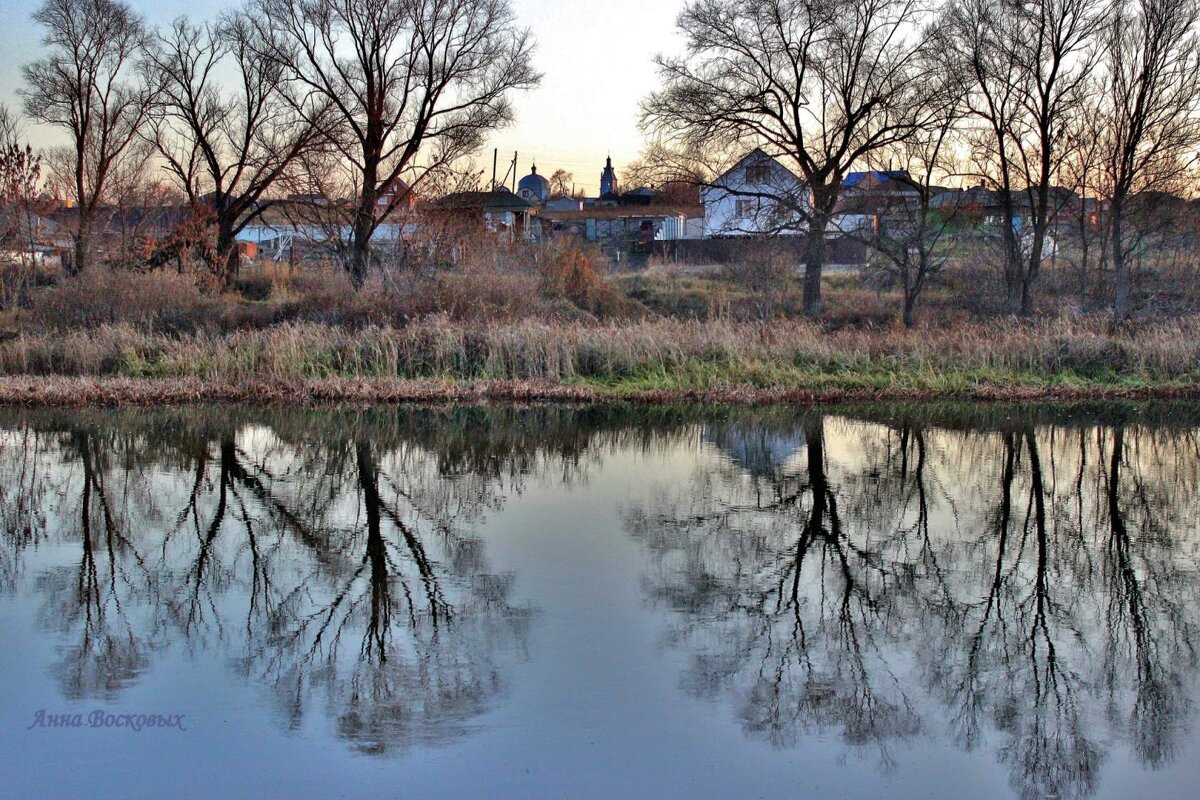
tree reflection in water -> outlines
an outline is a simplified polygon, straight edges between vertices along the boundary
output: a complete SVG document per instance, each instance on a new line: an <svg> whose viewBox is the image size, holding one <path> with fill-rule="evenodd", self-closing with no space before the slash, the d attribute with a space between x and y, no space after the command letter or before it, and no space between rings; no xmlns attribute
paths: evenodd
<svg viewBox="0 0 1200 800"><path fill-rule="evenodd" d="M376 414L332 414L315 419L300 412L240 419L219 409L134 417L40 416L8 426L0 453L4 495L2 589L13 590L21 576L21 553L42 540L75 550L71 565L44 570L36 576L44 623L65 637L55 672L67 697L114 699L149 666L156 650L177 643L196 649L223 648L239 670L270 690L289 725L298 726L314 704L329 715L339 736L367 754L447 741L463 733L503 690L511 663L523 657L533 609L511 601L513 576L489 569L483 541L471 530L532 475L549 472L569 481L585 476L588 426L566 412L540 411L542 427L561 436L535 441L528 416L474 411L438 417L409 409Z"/></svg>
<svg viewBox="0 0 1200 800"><path fill-rule="evenodd" d="M656 502L627 509L626 526L651 556L644 581L651 597L674 611L669 640L692 655L683 686L698 697L731 697L747 733L783 747L812 732L836 732L854 752L869 748L886 769L896 743L920 733L950 732L964 749L987 748L1007 767L1014 790L1024 798L1090 796L1112 739L1127 739L1140 760L1151 768L1169 763L1191 705L1187 687L1195 671L1200 568L1194 540L1200 467L1197 430L1135 425L1120 414L1109 424L1036 424L1008 411L970 415L950 411L931 423L929 411L884 415L866 409L857 421L815 413L753 421L723 441L799 442L798 452L764 469L747 467L740 448L702 467L684 490L664 489Z"/></svg>
<svg viewBox="0 0 1200 800"><path fill-rule="evenodd" d="M663 488L655 501L625 510L625 523L645 548L645 591L670 614L672 641L691 656L683 683L692 695L732 701L747 735L786 747L809 733L834 734L887 769L901 746L918 736L944 737L994 755L1021 796L1085 797L1094 791L1106 756L1124 741L1149 768L1172 762L1191 711L1200 574L1195 538L1200 474L1200 423L1168 408L1149 423L1138 409L1108 409L1104 418L1055 412L886 407L820 412L536 407L527 409L391 409L372 412L197 409L135 414L6 414L0 427L0 592L34 591L44 624L60 638L55 675L68 697L116 699L171 646L218 652L272 699L286 726L323 717L349 746L371 754L458 738L503 692L514 664L524 658L534 610L513 599L514 576L492 568L481 532L490 516L533 481L575 484L611 451L655 451L689 459L703 446L692 480ZM30 567L33 547L54 554Z"/></svg>

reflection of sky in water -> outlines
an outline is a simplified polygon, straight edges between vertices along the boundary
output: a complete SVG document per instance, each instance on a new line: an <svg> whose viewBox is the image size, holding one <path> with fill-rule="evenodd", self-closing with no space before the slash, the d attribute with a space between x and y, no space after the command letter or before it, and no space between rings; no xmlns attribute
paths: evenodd
<svg viewBox="0 0 1200 800"><path fill-rule="evenodd" d="M1030 440L1043 471L1055 677L1078 713L1041 716L1047 726L1074 718L1081 731L1043 728L1042 744L1087 739L1095 766L1094 797L1187 796L1197 781L1193 662L1178 662L1197 630L1196 583L1195 442L1153 427L1123 429L1128 493L1117 498L1132 528L1128 563L1143 595L1143 624L1118 615L1124 595L1103 593L1113 560L1104 532L1113 430L1095 425L1011 425L986 433L902 424L903 414L884 409L865 413L876 421L775 411L668 416L536 410L476 418L404 410L401 423L327 420L324 414L209 413L192 435L163 433L178 420L154 415L91 415L95 461L112 514L133 547L114 551L124 570L105 587L107 556L97 551L101 589L123 600L105 609L119 645L84 671L67 669L81 642L71 606L81 562L79 521L84 470L67 416L9 417L0 463L6 547L0 577L0 796L248 796L751 797L777 794L844 797L1013 797L1014 768L1035 738L1025 662L995 660L995 647L1018 645L997 627L985 629L992 660L981 674L978 737L967 747L947 679L961 680L967 622L979 620L998 552L991 533L1012 434L1011 516L1030 519ZM817 440L843 535L875 610L839 618L835 550L816 548L798 593L806 647L790 651L794 628L773 612L774 581L812 512L809 454ZM25 729L39 708L54 712L187 713L188 732ZM1012 633L1037 621L1020 615L1019 595L1035 583L1036 535L1004 561ZM222 437L236 445L237 469L227 469L226 513L196 584L197 558L220 500ZM317 645L296 630L349 599L342 640ZM1148 668L1172 706L1137 722L1137 669ZM782 716L763 728L776 705L760 675L782 663L794 671ZM1148 758L1138 724L1171 728L1169 753ZM920 439L928 539L919 534L913 475ZM375 539L362 488L374 465L382 510ZM26 422L39 432L36 474L18 465ZM845 702L865 691L877 705L874 731ZM389 609L388 640L370 639L372 610ZM455 618L432 625L428 581ZM47 533L17 550L21 519L37 528L40 512ZM199 484L196 518L168 537ZM379 553L390 559L387 588L369 577ZM1135 626L1153 642L1153 661L1138 661ZM424 573L392 513L430 559ZM1122 632L1115 648L1104 648L1104 613ZM857 634L861 658L845 661L845 632ZM14 508L14 486L28 486L28 506ZM1077 747L1038 752L1080 758ZM529 448L543 429L553 441ZM303 519L306 537L285 529ZM1155 557L1151 575L1135 559ZM245 516L259 548L248 547ZM1118 670L1110 692L1104 670Z"/></svg>

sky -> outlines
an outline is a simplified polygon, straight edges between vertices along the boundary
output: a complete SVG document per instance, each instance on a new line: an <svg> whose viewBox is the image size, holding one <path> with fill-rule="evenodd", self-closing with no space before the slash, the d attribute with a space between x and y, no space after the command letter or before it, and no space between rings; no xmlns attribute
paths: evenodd
<svg viewBox="0 0 1200 800"><path fill-rule="evenodd" d="M478 156L478 168L490 174L493 148L499 148L499 174L503 176L516 152L518 156L518 178L528 174L535 158L539 172L549 177L557 168L573 173L577 188L595 194L606 157L611 154L620 178L622 164L637 160L643 145L637 125L639 101L659 84L653 58L658 52L676 53L682 46L673 24L685 0L510 0L520 23L530 28L537 43L534 64L544 77L539 88L513 96L518 119L512 127L496 132L487 149ZM41 48L39 32L29 19L37 4L28 0L0 0L0 100L15 110L19 108L20 65L37 57ZM199 21L240 4L233 0L126 0L152 24L164 24L184 13ZM29 137L35 147L57 143L51 130L29 127Z"/></svg>

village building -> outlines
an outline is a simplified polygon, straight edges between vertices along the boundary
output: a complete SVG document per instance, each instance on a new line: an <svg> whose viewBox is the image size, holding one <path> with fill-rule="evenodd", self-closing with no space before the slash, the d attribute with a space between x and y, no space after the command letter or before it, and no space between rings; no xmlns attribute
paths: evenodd
<svg viewBox="0 0 1200 800"><path fill-rule="evenodd" d="M802 181L790 170L759 147L750 152L729 169L700 190L703 209L703 234L704 238L759 236L767 234L789 235L804 234L806 230L805 211L809 205L807 191Z"/></svg>
<svg viewBox="0 0 1200 800"><path fill-rule="evenodd" d="M238 234L237 241L246 246L245 253L277 260L296 257L337 247L351 239L352 208L348 202L332 203L322 196L294 195L284 200L272 201ZM418 223L412 213L414 206L406 199L388 211L372 233L371 242L376 245L393 245L414 232ZM382 209L388 205L381 200L378 205Z"/></svg>
<svg viewBox="0 0 1200 800"><path fill-rule="evenodd" d="M834 233L857 236L868 235L879 230L881 220L887 217L906 219L914 205L919 204L922 191L907 170L868 170L851 172L845 177L835 214L830 227Z"/></svg>
<svg viewBox="0 0 1200 800"><path fill-rule="evenodd" d="M703 233L702 210L698 207L676 206L618 207L594 207L561 211L547 209L542 211L539 217L548 234L553 236L572 235L588 242L642 244L683 239L699 239Z"/></svg>
<svg viewBox="0 0 1200 800"><path fill-rule="evenodd" d="M505 235L510 241L532 241L539 238L539 229L533 222L538 210L534 203L505 189L497 189L492 191L473 191L450 194L434 203L427 213L433 221L452 222L489 233Z"/></svg>
<svg viewBox="0 0 1200 800"><path fill-rule="evenodd" d="M550 182L543 176L538 174L537 166L533 163L531 173L520 180L517 194L524 200L535 206L541 206L547 203L551 198L551 189Z"/></svg>
<svg viewBox="0 0 1200 800"><path fill-rule="evenodd" d="M579 211L583 209L584 205L584 201L579 198L564 195L562 196L553 198L544 204L545 211Z"/></svg>
<svg viewBox="0 0 1200 800"><path fill-rule="evenodd" d="M610 156L606 161L606 165L601 175L600 182L599 198L603 200L608 199L615 199L619 193L619 186L615 170Z"/></svg>

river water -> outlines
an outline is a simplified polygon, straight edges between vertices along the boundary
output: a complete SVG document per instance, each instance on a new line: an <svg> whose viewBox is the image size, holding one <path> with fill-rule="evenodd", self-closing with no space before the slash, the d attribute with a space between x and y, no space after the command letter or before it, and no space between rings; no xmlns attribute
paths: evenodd
<svg viewBox="0 0 1200 800"><path fill-rule="evenodd" d="M729 798L775 797L890 798L1196 797L1200 780L1200 722L1196 709L1200 627L1200 406L1183 404L1064 406L869 405L804 409L529 407L281 410L215 407L110 412L0 411L0 798L112 797Z"/></svg>

